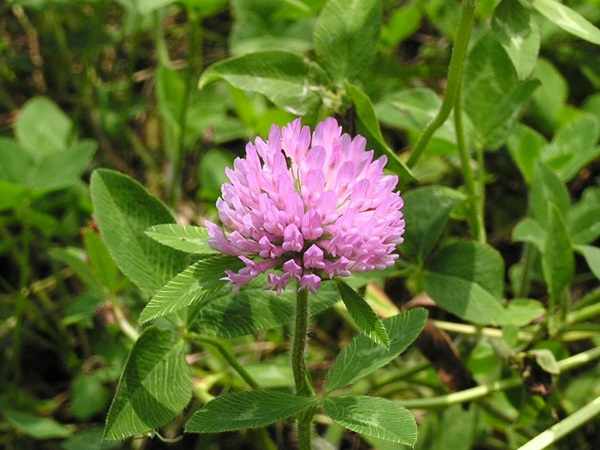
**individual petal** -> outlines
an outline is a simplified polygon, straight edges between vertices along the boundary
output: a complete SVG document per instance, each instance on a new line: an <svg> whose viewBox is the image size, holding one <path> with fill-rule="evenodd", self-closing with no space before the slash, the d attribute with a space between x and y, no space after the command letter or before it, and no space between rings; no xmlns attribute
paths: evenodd
<svg viewBox="0 0 600 450"><path fill-rule="evenodd" d="M321 279L318 275L312 274L303 275L300 281L300 288L305 289L313 293L319 289L321 283Z"/></svg>
<svg viewBox="0 0 600 450"><path fill-rule="evenodd" d="M291 276L299 280L301 276L303 271L301 266L293 259L290 259L283 264L283 268L284 272L289 274Z"/></svg>
<svg viewBox="0 0 600 450"><path fill-rule="evenodd" d="M284 239L282 247L286 251L294 251L298 252L302 250L304 243L303 237L298 228L295 224L289 224L285 227L284 234Z"/></svg>
<svg viewBox="0 0 600 450"><path fill-rule="evenodd" d="M304 268L308 268L323 269L325 266L324 258L324 254L321 248L314 244L313 244L304 252L303 259L303 264Z"/></svg>
<svg viewBox="0 0 600 450"><path fill-rule="evenodd" d="M234 256L238 256L242 254L242 251L231 244L226 238L222 230L217 225L210 221L206 220L204 224L207 229L209 237L208 242L209 245L216 250L220 251L220 252Z"/></svg>
<svg viewBox="0 0 600 450"><path fill-rule="evenodd" d="M311 210L304 214L302 221L302 234L306 240L315 240L319 238L323 233L323 229L321 225L321 218L318 212L314 210Z"/></svg>
<svg viewBox="0 0 600 450"><path fill-rule="evenodd" d="M274 273L270 273L268 276L268 286L279 293L280 293L285 289L290 280L290 276L287 272L281 275L278 275Z"/></svg>

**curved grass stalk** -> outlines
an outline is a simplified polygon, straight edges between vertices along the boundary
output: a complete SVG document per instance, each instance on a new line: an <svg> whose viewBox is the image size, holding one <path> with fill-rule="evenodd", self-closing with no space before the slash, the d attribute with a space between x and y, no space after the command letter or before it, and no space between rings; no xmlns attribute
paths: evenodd
<svg viewBox="0 0 600 450"><path fill-rule="evenodd" d="M423 409L445 407L452 405L480 399L485 397L492 393L507 390L523 384L523 379L516 377L488 383L472 388L441 396L427 398L406 400L399 400L398 404L410 409ZM557 362L561 374L600 358L600 347L596 347L587 351L572 356Z"/></svg>
<svg viewBox="0 0 600 450"><path fill-rule="evenodd" d="M546 448L553 444L582 425L596 417L600 412L600 396L587 405L575 412L538 435L517 450L541 450Z"/></svg>
<svg viewBox="0 0 600 450"><path fill-rule="evenodd" d="M456 102L463 74L464 63L466 56L472 28L474 20L475 6L475 0L463 0L462 12L459 27L456 36L449 67L448 73L447 90L441 107L437 114L420 136L407 162L408 167L414 167L419 160L436 130L442 126L449 116Z"/></svg>

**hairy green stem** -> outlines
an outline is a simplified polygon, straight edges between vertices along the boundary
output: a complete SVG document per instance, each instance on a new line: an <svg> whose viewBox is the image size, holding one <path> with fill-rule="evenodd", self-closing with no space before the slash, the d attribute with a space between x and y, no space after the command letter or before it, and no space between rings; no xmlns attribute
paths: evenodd
<svg viewBox="0 0 600 450"><path fill-rule="evenodd" d="M481 193L482 187L477 187L475 176L472 169L468 149L465 141L464 132L462 98L462 79L458 81L455 106L454 104L454 120L456 139L458 149L464 178L469 198L469 212L470 216L469 221L472 235L480 242L484 242L486 240L482 209Z"/></svg>
<svg viewBox="0 0 600 450"><path fill-rule="evenodd" d="M419 138L407 162L408 167L413 167L419 160L436 130L441 127L449 116L456 102L456 99L462 78L464 63L467 51L474 19L475 7L475 0L463 0L462 12L459 26L456 36L449 67L448 73L447 90L441 107L436 116L423 132Z"/></svg>
<svg viewBox="0 0 600 450"><path fill-rule="evenodd" d="M423 409L443 407L475 400L485 397L492 393L507 390L523 384L523 379L516 377L488 383L472 388L441 396L398 401L399 404L407 408L418 409ZM596 347L587 351L572 356L557 362L560 372L563 373L581 366L587 363L600 358L600 347Z"/></svg>
<svg viewBox="0 0 600 450"><path fill-rule="evenodd" d="M597 398L582 408L546 430L519 448L519 450L540 450L548 447L553 444L585 423L592 419L600 413L600 397Z"/></svg>
<svg viewBox="0 0 600 450"><path fill-rule="evenodd" d="M308 302L308 291L305 289L298 289L297 293L295 323L291 354L291 362L296 391L296 395L313 396L313 390L309 382L305 361L305 349L307 344L308 324L309 311ZM311 450L312 418L312 413L303 413L297 418L299 450Z"/></svg>

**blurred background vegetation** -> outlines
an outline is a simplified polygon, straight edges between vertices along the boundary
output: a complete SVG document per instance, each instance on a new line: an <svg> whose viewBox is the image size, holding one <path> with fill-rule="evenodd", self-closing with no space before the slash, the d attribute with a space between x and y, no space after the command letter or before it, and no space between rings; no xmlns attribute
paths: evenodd
<svg viewBox="0 0 600 450"><path fill-rule="evenodd" d="M220 81L198 91L198 79L205 67L228 56L275 49L311 54L313 25L324 1L316 0L4 0L0 7L0 448L10 450L46 449L85 450L117 448L155 449L164 448L224 449L263 448L253 433L219 436L188 436L180 443L166 444L157 437L102 443L102 424L129 347L130 320L144 307L140 293L120 274L99 237L93 220L87 181L93 167L110 167L135 177L174 209L180 223L198 223L200 216L212 216L225 170L251 136L265 135L272 123L285 124L294 117L259 95L238 90ZM502 252L507 265L518 275L521 250L511 237L512 227L527 211L528 149L538 149L550 143L559 149L576 147L580 159L573 173L563 173L572 199L600 202L598 144L600 133L600 47L575 39L547 21L540 21L542 40L540 57L535 63L534 76L541 81L517 127L503 147L486 153L488 241ZM373 101L387 141L397 150L407 149L439 108L460 4L456 0L385 0L383 25L375 65L361 76L363 87ZM556 406L571 412L599 393L599 367L588 369L572 383L565 377L561 396L527 396L522 402L501 400L501 408L491 406L479 415L458 406L421 416L419 449L501 449L532 437L531 425L542 428L556 422ZM288 386L290 378L283 329L234 340L231 347L264 386ZM385 396L441 394L449 389L417 350L412 350L401 368L393 366L379 373L370 388ZM414 173L422 184L460 185L461 173L452 128L441 128ZM195 366L195 393L200 402L241 383L209 347L188 357L203 364ZM340 314L321 317L312 332L311 369L323 372L341 342L349 341L353 333ZM462 360L479 383L506 371L491 341L452 334ZM388 450L397 447L367 442L331 426L318 445L327 448ZM597 302L597 280L588 270L581 270L574 284L574 296ZM566 448L600 449L600 433L591 426L576 435ZM574 0L565 2L596 24L600 23L599 0ZM410 300L410 286L389 282L385 290L397 304ZM580 337L573 342L547 342L557 359L568 356L566 345L585 350ZM497 1L479 0L477 12L479 23L490 23ZM584 338L597 340L598 322L588 324ZM539 269L531 290L542 292ZM459 234L467 228L459 220L451 225Z"/></svg>

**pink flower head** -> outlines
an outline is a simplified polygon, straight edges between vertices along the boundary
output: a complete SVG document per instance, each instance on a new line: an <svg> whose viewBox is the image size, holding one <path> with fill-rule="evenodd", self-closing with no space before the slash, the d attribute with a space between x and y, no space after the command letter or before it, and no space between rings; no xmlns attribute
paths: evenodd
<svg viewBox="0 0 600 450"><path fill-rule="evenodd" d="M216 203L224 229L209 221L205 222L209 235L209 245L223 253L240 257L246 266L237 273L227 271L227 278L237 286L243 285L262 273L269 271L268 280L270 287L281 292L291 280L298 280L300 287L316 292L323 277L347 276L352 273L386 268L394 263L398 256L394 250L403 240L405 223L402 212L403 201L399 193L394 192L398 177L384 174L386 156L373 160L373 150L367 151L365 137L345 135L335 119L329 118L318 124L313 133L297 119L283 128L272 126L267 142L259 138L246 146L246 157L235 159L233 169L225 170L229 181L222 186L222 196Z"/></svg>

